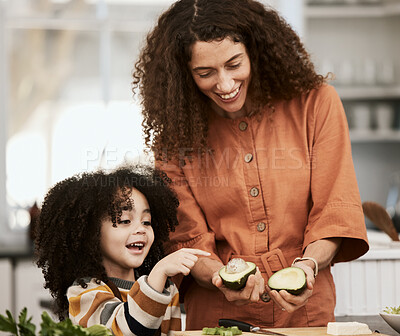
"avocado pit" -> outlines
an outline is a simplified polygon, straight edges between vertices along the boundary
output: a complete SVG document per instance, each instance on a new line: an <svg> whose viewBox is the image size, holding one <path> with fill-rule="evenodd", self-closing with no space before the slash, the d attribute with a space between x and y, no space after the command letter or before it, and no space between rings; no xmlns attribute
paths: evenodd
<svg viewBox="0 0 400 336"><path fill-rule="evenodd" d="M251 262L247 262L240 258L233 258L228 262L226 266L224 266L219 270L219 274L222 280L224 285L228 288L235 290L239 290L245 287L248 277L252 274L256 274L256 265Z"/></svg>

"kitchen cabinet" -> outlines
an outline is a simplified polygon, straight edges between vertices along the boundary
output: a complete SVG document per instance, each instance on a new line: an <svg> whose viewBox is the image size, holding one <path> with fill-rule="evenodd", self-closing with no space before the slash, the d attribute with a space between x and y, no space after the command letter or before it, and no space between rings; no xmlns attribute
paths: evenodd
<svg viewBox="0 0 400 336"><path fill-rule="evenodd" d="M34 263L31 259L19 259L16 263L14 273L15 271L15 313L18 314L25 306L27 309L28 315L33 317L32 322L37 325L40 325L41 321L41 315L43 311L47 311L52 318L56 321L57 319L51 312L49 305L51 304L52 300L51 296L48 290L44 288L44 278L41 271Z"/></svg>
<svg viewBox="0 0 400 336"><path fill-rule="evenodd" d="M370 108L367 113L371 114L370 127L364 131L364 137L358 135L355 141L369 140L376 140L381 141L385 139L384 131L378 138L374 132L377 128L375 110L376 105L385 102L391 106L392 120L390 129L386 132L388 141L400 141L400 125L398 120L400 97L400 57L400 41L397 37L400 27L400 3L386 0L353 0L343 1L308 1L305 10L305 33L304 40L307 47L310 51L317 68L321 73L325 74L329 71L335 73L335 78L332 82L342 99L349 114L349 121L351 128L356 128L351 113L355 105L361 102L366 103Z"/></svg>
<svg viewBox="0 0 400 336"><path fill-rule="evenodd" d="M368 230L368 237L370 244L370 249L365 255L358 259L350 262L335 264L332 269L336 289L337 299L335 310L335 316L369 316L376 315L385 308L389 306L398 306L400 302L400 291L398 291L398 280L400 276L400 243L391 241L385 233Z"/></svg>
<svg viewBox="0 0 400 336"><path fill-rule="evenodd" d="M27 309L28 317L32 317L32 321L36 326L40 325L42 312L47 311L54 321L58 321L51 311L50 308L52 302L52 298L48 290L44 288L44 278L41 271L32 260L31 254L21 254L3 253L0 250L0 314L4 315L8 309L16 318L25 306ZM0 335L7 335L4 333L0 332Z"/></svg>
<svg viewBox="0 0 400 336"><path fill-rule="evenodd" d="M385 206L388 192L393 174L400 169L400 40L398 36L400 29L400 2L387 0L307 0L304 6L304 33L303 40L318 71L323 74L330 72L334 73L335 79L331 81L340 95L348 118L354 163L361 195L362 201L373 200ZM369 222L368 227L372 227Z"/></svg>
<svg viewBox="0 0 400 336"><path fill-rule="evenodd" d="M5 315L6 309L10 310L10 307L12 307L12 293L10 290L13 278L11 261L8 259L0 259L0 314Z"/></svg>

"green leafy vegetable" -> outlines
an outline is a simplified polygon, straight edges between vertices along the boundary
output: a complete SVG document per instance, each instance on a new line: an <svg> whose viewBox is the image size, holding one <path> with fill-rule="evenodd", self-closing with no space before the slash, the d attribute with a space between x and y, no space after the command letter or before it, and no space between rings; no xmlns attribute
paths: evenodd
<svg viewBox="0 0 400 336"><path fill-rule="evenodd" d="M400 314L400 306L396 307L385 307L387 308L382 311L389 314Z"/></svg>
<svg viewBox="0 0 400 336"><path fill-rule="evenodd" d="M0 314L0 331L3 331L11 333L14 335L29 336L35 336L35 332L36 326L31 322L32 316L27 320L27 310L25 307L19 314L18 322L14 320L13 316L9 310L6 311L6 316Z"/></svg>
<svg viewBox="0 0 400 336"><path fill-rule="evenodd" d="M11 312L8 310L6 311L7 317L0 315L0 331L10 332L14 334L14 335L18 335L18 328L17 324L13 318Z"/></svg>
<svg viewBox="0 0 400 336"><path fill-rule="evenodd" d="M36 336L35 335L36 326L32 323L31 322L32 318L31 316L28 320L27 317L27 309L23 308L19 315L18 332L19 330L20 335L32 336Z"/></svg>
<svg viewBox="0 0 400 336"><path fill-rule="evenodd" d="M96 325L86 328L78 325L74 325L70 319L66 319L60 322L54 322L46 311L41 314L42 320L40 326L41 328L39 332L39 336L112 336L111 331L103 325ZM24 307L19 315L18 322L15 321L10 311L6 311L6 316L0 314L0 331L4 331L16 336L35 336L36 326L31 322L32 318L27 319L27 309Z"/></svg>
<svg viewBox="0 0 400 336"><path fill-rule="evenodd" d="M240 335L243 333L242 332L237 326L234 326L230 327L216 327L212 328L204 327L202 330L202 335L211 335L230 336Z"/></svg>

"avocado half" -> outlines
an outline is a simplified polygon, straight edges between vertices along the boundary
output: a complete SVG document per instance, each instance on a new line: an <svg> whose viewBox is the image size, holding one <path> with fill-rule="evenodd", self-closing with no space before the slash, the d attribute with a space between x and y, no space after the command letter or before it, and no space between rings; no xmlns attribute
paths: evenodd
<svg viewBox="0 0 400 336"><path fill-rule="evenodd" d="M268 285L270 289L279 291L281 290L285 290L290 293L294 295L299 295L305 290L307 285L306 280L306 275L304 271L300 268L296 267L288 267L275 272L268 280Z"/></svg>
<svg viewBox="0 0 400 336"><path fill-rule="evenodd" d="M227 288L235 290L239 290L245 287L248 277L252 274L256 274L256 265L251 262L244 262L248 265L245 269L238 272L230 273L228 265L222 267L219 271L219 275L222 279L223 283ZM236 258L231 260L228 264L235 261L240 258Z"/></svg>

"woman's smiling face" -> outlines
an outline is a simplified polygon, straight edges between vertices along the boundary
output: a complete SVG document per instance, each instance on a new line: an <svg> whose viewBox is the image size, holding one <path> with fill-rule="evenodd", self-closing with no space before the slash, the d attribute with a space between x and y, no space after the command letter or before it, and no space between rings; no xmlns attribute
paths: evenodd
<svg viewBox="0 0 400 336"><path fill-rule="evenodd" d="M239 42L235 42L230 38L226 38L222 40L215 40L210 42L196 41L192 47L192 56L189 65L194 80L201 92L212 100L214 109L219 115L233 119L246 116L245 106L246 98L251 76L251 67L249 58L244 44Z"/></svg>

